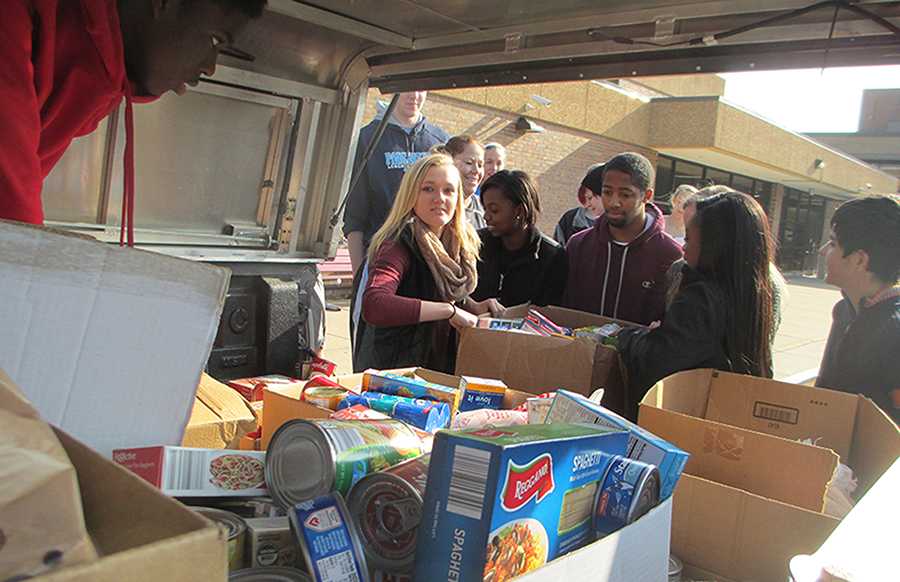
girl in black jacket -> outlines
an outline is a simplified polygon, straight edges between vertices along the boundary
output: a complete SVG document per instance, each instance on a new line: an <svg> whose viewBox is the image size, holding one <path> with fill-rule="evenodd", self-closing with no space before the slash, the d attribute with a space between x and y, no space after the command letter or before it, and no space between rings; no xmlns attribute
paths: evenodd
<svg viewBox="0 0 900 582"><path fill-rule="evenodd" d="M769 268L773 245L766 217L761 207L751 196L729 191L701 201L697 204L697 213L686 228L685 263L682 282L663 323L654 329L625 329L618 335L618 345L628 372L628 393L626 397L626 414L635 420L638 404L648 389L656 382L675 372L698 368L710 368L763 377L772 377L771 339L773 324L773 291Z"/></svg>
<svg viewBox="0 0 900 582"><path fill-rule="evenodd" d="M541 233L535 224L540 212L540 201L534 184L525 172L503 170L492 175L482 186L482 199L487 227L479 231L482 247L478 267L478 285L471 298L478 301L496 298L504 307L527 303L542 306L559 303L567 277L567 262L565 249L553 240Z"/></svg>

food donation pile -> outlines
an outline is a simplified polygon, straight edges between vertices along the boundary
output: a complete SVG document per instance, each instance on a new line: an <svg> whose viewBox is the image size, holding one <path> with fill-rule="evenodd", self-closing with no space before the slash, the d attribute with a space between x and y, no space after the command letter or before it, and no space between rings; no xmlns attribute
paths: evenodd
<svg viewBox="0 0 900 582"><path fill-rule="evenodd" d="M324 410L330 418L296 418L283 423L271 437L266 451L159 447L116 450L114 460L136 472L168 495L178 498L228 530L229 562L233 580L313 580L317 582L384 580L448 580L501 582L515 578L632 523L671 495L689 455L583 396L563 390L534 396L512 390L499 380L461 376L453 387L427 381L412 371L369 371L348 387L346 381L319 375L304 384L299 399ZM263 397L254 387L267 383L284 385L294 380L281 377L235 381L229 384L251 398Z"/></svg>

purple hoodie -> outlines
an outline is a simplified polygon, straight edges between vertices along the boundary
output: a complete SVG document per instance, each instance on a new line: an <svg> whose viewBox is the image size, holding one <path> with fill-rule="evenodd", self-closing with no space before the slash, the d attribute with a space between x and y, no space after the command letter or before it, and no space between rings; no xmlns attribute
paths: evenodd
<svg viewBox="0 0 900 582"><path fill-rule="evenodd" d="M664 231L664 218L658 207L648 202L645 212L654 218L653 224L628 245L619 245L611 236L606 215L601 216L593 227L574 235L567 244L569 272L562 305L566 307L646 325L663 318L665 311L666 275L670 265L683 256L682 247Z"/></svg>

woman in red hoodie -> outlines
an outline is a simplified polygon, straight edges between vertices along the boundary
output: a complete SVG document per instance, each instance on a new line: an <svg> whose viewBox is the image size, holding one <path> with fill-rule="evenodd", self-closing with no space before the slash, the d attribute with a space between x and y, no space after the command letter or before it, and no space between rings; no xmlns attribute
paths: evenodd
<svg viewBox="0 0 900 582"><path fill-rule="evenodd" d="M0 218L39 224L44 220L41 198L42 183L74 138L90 133L125 97L126 101L126 129L131 145L131 99L147 101L171 90L181 94L203 74L213 74L217 57L251 18L259 17L267 0L5 0L0 21L0 103ZM133 148L126 146L126 210L133 195Z"/></svg>

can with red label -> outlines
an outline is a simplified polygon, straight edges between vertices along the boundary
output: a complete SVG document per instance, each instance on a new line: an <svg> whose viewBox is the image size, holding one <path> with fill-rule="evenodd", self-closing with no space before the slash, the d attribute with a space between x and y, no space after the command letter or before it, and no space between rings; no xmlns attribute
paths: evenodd
<svg viewBox="0 0 900 582"><path fill-rule="evenodd" d="M598 489L593 512L593 527L596 534L601 537L612 533L635 521L660 503L660 477L657 468L652 465L617 455L612 459Z"/></svg>
<svg viewBox="0 0 900 582"><path fill-rule="evenodd" d="M348 504L351 516L363 542L368 563L374 569L392 573L410 573L414 564L418 528L421 520L423 499L426 487L430 455L425 455L363 478L353 488L348 497Z"/></svg>

